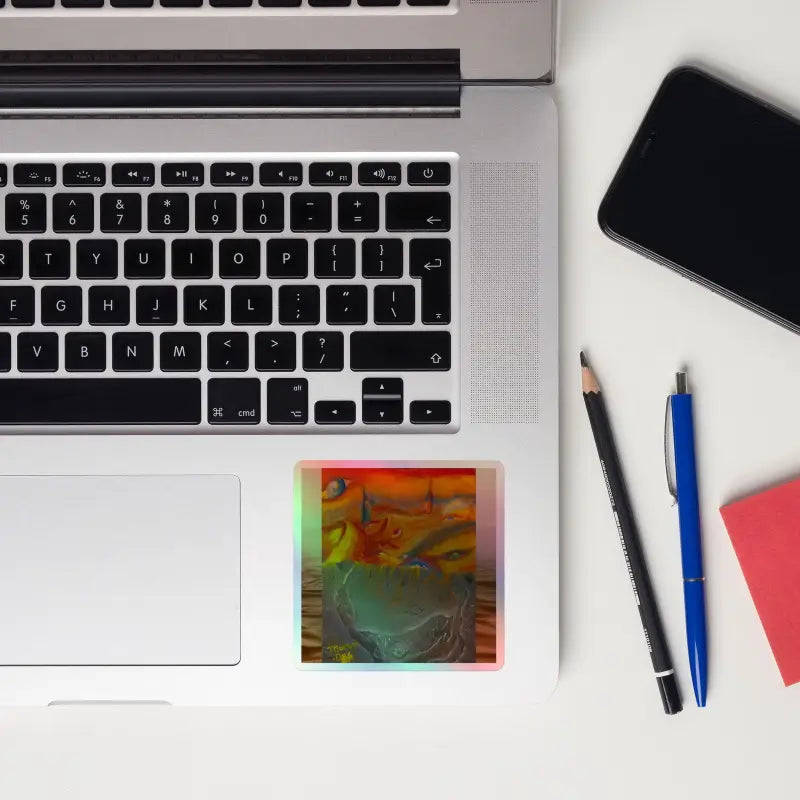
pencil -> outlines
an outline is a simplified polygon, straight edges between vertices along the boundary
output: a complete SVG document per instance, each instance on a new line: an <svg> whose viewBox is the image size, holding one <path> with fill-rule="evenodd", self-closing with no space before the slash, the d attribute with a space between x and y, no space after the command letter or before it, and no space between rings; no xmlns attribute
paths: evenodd
<svg viewBox="0 0 800 800"><path fill-rule="evenodd" d="M580 353L583 396L599 457L629 576L640 617L664 709L667 714L675 714L683 709L666 639L627 491L606 408L598 382L583 352Z"/></svg>

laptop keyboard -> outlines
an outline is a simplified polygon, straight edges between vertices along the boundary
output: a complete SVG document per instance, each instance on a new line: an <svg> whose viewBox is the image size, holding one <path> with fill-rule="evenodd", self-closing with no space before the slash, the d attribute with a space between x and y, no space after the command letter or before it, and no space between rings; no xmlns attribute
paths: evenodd
<svg viewBox="0 0 800 800"><path fill-rule="evenodd" d="M304 157L113 157L0 160L0 425L103 426L152 425L211 430L233 426L255 431L397 431L457 428L458 388L456 159L450 154L357 156L316 154Z"/></svg>
<svg viewBox="0 0 800 800"><path fill-rule="evenodd" d="M108 8L113 9L156 9L160 8L179 9L274 9L288 11L292 9L339 9L351 7L363 11L372 8L382 8L393 7L419 9L451 6L456 0L0 0L0 9L42 9L87 10Z"/></svg>

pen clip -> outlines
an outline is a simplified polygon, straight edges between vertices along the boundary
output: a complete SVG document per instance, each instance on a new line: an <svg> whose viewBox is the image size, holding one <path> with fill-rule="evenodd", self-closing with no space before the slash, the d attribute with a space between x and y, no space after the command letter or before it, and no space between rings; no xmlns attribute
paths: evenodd
<svg viewBox="0 0 800 800"><path fill-rule="evenodd" d="M670 460L669 436L671 419L670 408L671 395L668 395L665 406L664 429L664 445L665 467L667 486L670 495L672 499L672 507L678 503L677 490L670 465L674 463L674 458Z"/></svg>

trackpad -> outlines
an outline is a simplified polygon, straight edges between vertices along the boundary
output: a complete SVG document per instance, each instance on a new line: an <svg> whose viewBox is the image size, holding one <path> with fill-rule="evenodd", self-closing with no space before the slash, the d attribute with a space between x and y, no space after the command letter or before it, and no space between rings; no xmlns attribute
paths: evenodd
<svg viewBox="0 0 800 800"><path fill-rule="evenodd" d="M0 665L233 665L240 659L240 493L238 477L227 475L162 476L0 477Z"/></svg>

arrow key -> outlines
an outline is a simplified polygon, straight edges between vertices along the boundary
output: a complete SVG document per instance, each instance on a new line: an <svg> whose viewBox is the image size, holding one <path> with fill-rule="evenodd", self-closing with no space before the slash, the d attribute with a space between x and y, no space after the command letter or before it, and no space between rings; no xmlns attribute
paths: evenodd
<svg viewBox="0 0 800 800"><path fill-rule="evenodd" d="M449 401L412 401L410 404L410 421L414 424L449 424L451 420L451 405Z"/></svg>
<svg viewBox="0 0 800 800"><path fill-rule="evenodd" d="M355 423L356 415L356 404L352 401L317 401L314 406L314 410L315 422L320 425L347 425Z"/></svg>
<svg viewBox="0 0 800 800"><path fill-rule="evenodd" d="M247 333L241 332L216 332L208 335L208 351L207 356L209 371L247 371L249 363L249 338Z"/></svg>
<svg viewBox="0 0 800 800"><path fill-rule="evenodd" d="M363 400L362 419L365 424L401 424L403 420L403 405L402 401L371 400Z"/></svg>

